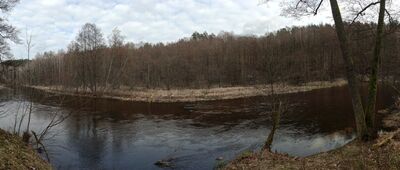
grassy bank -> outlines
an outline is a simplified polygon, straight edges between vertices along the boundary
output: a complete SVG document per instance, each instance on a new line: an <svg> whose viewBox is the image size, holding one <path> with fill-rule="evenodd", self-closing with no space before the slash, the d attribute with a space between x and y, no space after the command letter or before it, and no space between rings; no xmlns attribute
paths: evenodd
<svg viewBox="0 0 400 170"><path fill-rule="evenodd" d="M253 153L241 156L223 168L228 170L245 169L324 169L380 169L395 170L400 169L400 126L393 126L393 124L400 125L399 122L393 123L394 119L400 121L400 110L392 111L389 115L384 118L383 122L390 121L390 127L391 131L380 133L378 139L367 143L358 141L354 141L338 149L332 151L326 152L303 158L294 157L283 154L273 153L267 151L260 153ZM387 128L385 123L382 124L383 128Z"/></svg>
<svg viewBox="0 0 400 170"><path fill-rule="evenodd" d="M168 90L146 89L133 89L124 88L117 90L105 90L99 93L95 96L87 90L79 89L67 89L60 86L28 86L35 89L42 90L47 92L68 95L106 98L130 101L157 102L184 102L205 101L229 99L234 99L258 96L269 95L270 89L270 85L256 85L258 86L236 87L228 87L204 89L186 89ZM342 79L339 79L334 81L323 81L307 83L298 86L283 84L276 84L274 87L275 92L279 94L283 94L310 91L316 89L347 85L346 81Z"/></svg>
<svg viewBox="0 0 400 170"><path fill-rule="evenodd" d="M10 134L0 129L0 169L20 170L27 169L43 170L52 169L50 165L45 161L40 158L33 150L23 143L21 138Z"/></svg>

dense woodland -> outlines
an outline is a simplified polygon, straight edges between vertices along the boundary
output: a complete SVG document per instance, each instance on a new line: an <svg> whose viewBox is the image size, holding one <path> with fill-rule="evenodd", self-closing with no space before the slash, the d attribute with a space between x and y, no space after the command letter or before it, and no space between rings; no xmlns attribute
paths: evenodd
<svg viewBox="0 0 400 170"><path fill-rule="evenodd" d="M195 32L191 37L182 39L176 42L165 44L161 43L155 44L146 43L139 46L132 43L124 43L124 37L120 31L115 29L106 39L95 24L85 24L73 42L64 50L57 52L47 52L40 54L33 60L20 69L18 75L20 83L27 83L33 85L52 86L56 85L71 88L87 89L93 92L112 89L127 88L159 88L163 89L180 88L202 88L264 84L271 82L285 82L296 84L312 81L331 80L345 77L345 70L334 26L330 25L311 25L303 27L284 28L272 33L268 33L263 36L241 36L226 32L222 32L217 35L212 34ZM349 37L351 41L351 53L355 58L356 67L358 75L365 75L369 72L368 65L373 52L374 40L374 30L377 26L373 24L354 23L347 26ZM391 25L387 25L384 40L381 68L381 74L386 78L392 79L396 76L400 76L400 57L398 52L400 47L400 34L389 31Z"/></svg>

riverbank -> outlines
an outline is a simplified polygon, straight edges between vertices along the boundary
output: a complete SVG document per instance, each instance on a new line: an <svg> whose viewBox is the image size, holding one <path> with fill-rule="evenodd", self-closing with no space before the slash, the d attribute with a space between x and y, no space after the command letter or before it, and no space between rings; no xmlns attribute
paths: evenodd
<svg viewBox="0 0 400 170"><path fill-rule="evenodd" d="M400 169L400 130L398 125L395 130L393 124L399 125L400 122L394 122L394 120L400 121L400 110L393 110L388 113L383 120L382 129L392 129L386 132L381 132L376 140L367 143L358 141L354 141L338 149L331 151L322 153L307 157L301 158L289 156L285 154L273 153L267 151L260 153L252 153L241 156L227 165L224 169L228 170L247 169L389 169ZM390 128L385 126L390 124ZM388 124L384 122L390 122Z"/></svg>
<svg viewBox="0 0 400 170"><path fill-rule="evenodd" d="M21 138L17 136L8 133L0 129L0 169L27 169L44 170L53 169L47 162L43 160L30 148L23 143Z"/></svg>
<svg viewBox="0 0 400 170"><path fill-rule="evenodd" d="M108 90L94 95L87 90L77 89L68 89L58 86L29 86L29 87L47 92L56 94L80 96L100 98L116 99L126 101L155 102L187 102L206 101L230 99L245 98L249 97L270 95L270 85L256 85L258 86L234 87L228 87L204 89L190 89L168 90L146 89L136 89L132 90L128 89L112 90ZM302 92L318 89L334 87L346 85L347 81L342 79L338 79L334 81L322 81L306 83L298 86L283 84L278 84L274 85L274 90L276 94L284 94Z"/></svg>

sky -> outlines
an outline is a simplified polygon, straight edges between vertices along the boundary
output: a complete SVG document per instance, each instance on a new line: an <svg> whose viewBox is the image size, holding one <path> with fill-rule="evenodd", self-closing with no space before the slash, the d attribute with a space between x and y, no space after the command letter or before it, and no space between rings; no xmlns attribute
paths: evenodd
<svg viewBox="0 0 400 170"><path fill-rule="evenodd" d="M56 51L60 49L65 49L70 42L74 40L82 25L89 22L94 23L102 30L105 38L110 34L112 30L116 27L121 30L127 41L136 43L143 42L148 42L153 43L162 42L166 43L176 41L184 37L188 37L195 31L212 33L217 34L222 31L234 32L235 34L246 35L261 35L278 29L295 25L302 25L326 23L333 23L328 10L323 10L319 15L306 17L299 19L281 16L281 8L278 0L274 0L266 4L259 1L261 0L20 0L20 3L7 15L10 22L20 30L20 38L24 40L27 32L33 36L32 41L34 45L31 53L42 52L52 50ZM11 44L12 52L16 58L26 58L26 47L21 44Z"/></svg>

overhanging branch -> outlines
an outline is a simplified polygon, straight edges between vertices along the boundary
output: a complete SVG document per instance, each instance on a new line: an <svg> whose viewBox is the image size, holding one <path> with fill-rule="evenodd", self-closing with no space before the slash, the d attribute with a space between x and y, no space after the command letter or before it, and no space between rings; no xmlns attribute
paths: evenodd
<svg viewBox="0 0 400 170"><path fill-rule="evenodd" d="M314 12L314 15L317 15L318 11L320 8L324 0L321 0L318 5Z"/></svg>
<svg viewBox="0 0 400 170"><path fill-rule="evenodd" d="M376 5L381 3L379 2L381 1L375 1L377 2L373 2L364 7L361 11L358 12L354 18L351 23L352 24L355 22L358 17L364 15L364 12L371 7Z"/></svg>

